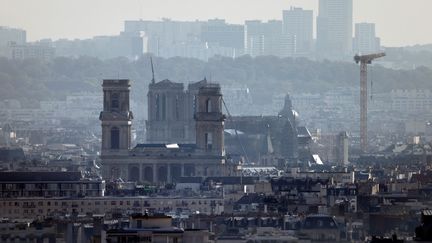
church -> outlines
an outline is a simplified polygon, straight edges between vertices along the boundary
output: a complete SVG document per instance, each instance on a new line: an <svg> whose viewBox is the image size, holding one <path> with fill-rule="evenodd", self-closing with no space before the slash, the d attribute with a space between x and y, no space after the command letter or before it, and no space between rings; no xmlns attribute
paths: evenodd
<svg viewBox="0 0 432 243"><path fill-rule="evenodd" d="M130 108L130 80L124 79L103 80L103 110L100 115L102 130L102 144L101 149L102 175L105 180L115 180L120 178L126 181L133 181L156 184L172 183L177 181L180 177L226 176L235 174L234 166L227 162L224 146L224 126L225 116L222 111L222 96L220 84L210 83L205 80L189 85L189 89L184 93L182 84L172 82L168 80L157 82L152 81L149 86L148 101L148 119L147 123L149 143L141 144L131 147L131 129L133 114ZM170 95L166 96L167 91Z"/></svg>

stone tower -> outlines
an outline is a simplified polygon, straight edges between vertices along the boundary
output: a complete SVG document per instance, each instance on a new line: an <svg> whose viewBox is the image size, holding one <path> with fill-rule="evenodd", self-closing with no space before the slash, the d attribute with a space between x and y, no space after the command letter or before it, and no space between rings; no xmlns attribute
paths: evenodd
<svg viewBox="0 0 432 243"><path fill-rule="evenodd" d="M126 79L120 79L116 80L103 80L103 91L104 93L103 110L100 114L100 118L102 125L102 147L101 154L102 156L114 153L116 154L121 153L127 153L131 145L131 122L133 118L133 114L130 110L129 98L130 88L130 81Z"/></svg>
<svg viewBox="0 0 432 243"><path fill-rule="evenodd" d="M212 154L222 156L225 154L224 147L224 123L225 117L222 112L222 98L221 89L218 84L208 84L205 86L200 88L197 97L197 110L195 114L196 126L196 143L198 148Z"/></svg>
<svg viewBox="0 0 432 243"><path fill-rule="evenodd" d="M147 133L147 142L152 143L186 143L188 139L185 129L187 122L185 109L186 107L185 101L184 86L182 83L176 83L169 80L162 80L164 81L150 83L148 94L148 119L146 123Z"/></svg>

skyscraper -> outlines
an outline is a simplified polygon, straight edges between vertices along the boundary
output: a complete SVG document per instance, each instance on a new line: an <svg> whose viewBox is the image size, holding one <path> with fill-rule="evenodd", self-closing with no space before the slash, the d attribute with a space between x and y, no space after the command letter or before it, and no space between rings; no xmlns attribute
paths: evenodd
<svg viewBox="0 0 432 243"><path fill-rule="evenodd" d="M317 50L322 57L331 58L339 58L347 55L352 54L352 36L353 14L353 0L319 0L319 14L317 18Z"/></svg>
<svg viewBox="0 0 432 243"><path fill-rule="evenodd" d="M355 53L366 54L374 53L379 51L380 49L380 38L376 37L375 27L375 23L357 23L355 26L355 36L353 42L353 50Z"/></svg>
<svg viewBox="0 0 432 243"><path fill-rule="evenodd" d="M301 8L297 8L291 7L290 10L283 10L283 27L284 35L287 35L291 41L292 39L293 52L292 54L296 56L301 56L306 55L310 53L313 45L313 10L304 10Z"/></svg>
<svg viewBox="0 0 432 243"><path fill-rule="evenodd" d="M237 54L242 54L244 50L244 26L242 25L226 24L225 20L217 19L212 19L202 25L201 34L201 41L212 44L217 44L223 47L227 47L234 48Z"/></svg>
<svg viewBox="0 0 432 243"><path fill-rule="evenodd" d="M263 22L259 20L250 20L245 22L245 53L250 55L253 57L262 55L287 56L288 49L290 49L290 41L283 37L283 26L282 21L276 20L270 20L267 22Z"/></svg>

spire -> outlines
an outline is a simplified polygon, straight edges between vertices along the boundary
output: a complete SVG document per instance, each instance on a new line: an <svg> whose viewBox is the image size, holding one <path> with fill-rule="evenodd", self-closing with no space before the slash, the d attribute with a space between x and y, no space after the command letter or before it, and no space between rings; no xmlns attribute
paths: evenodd
<svg viewBox="0 0 432 243"><path fill-rule="evenodd" d="M284 106L288 109L288 108L291 109L292 109L292 102L289 95L290 94L286 94L284 102Z"/></svg>
<svg viewBox="0 0 432 243"><path fill-rule="evenodd" d="M151 83L154 84L155 82L154 68L153 64L152 57L150 57L151 64L152 78Z"/></svg>

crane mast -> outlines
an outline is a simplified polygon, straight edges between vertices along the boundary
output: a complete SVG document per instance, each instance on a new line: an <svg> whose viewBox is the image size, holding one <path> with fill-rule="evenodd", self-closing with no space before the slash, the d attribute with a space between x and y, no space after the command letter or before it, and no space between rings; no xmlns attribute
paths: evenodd
<svg viewBox="0 0 432 243"><path fill-rule="evenodd" d="M368 148L367 125L368 101L367 103L368 92L367 87L368 89L367 80L367 65L372 63L373 60L387 55L383 52L380 53L371 54L365 55L358 55L354 56L354 60L357 64L360 63L360 144L362 152L366 152Z"/></svg>

